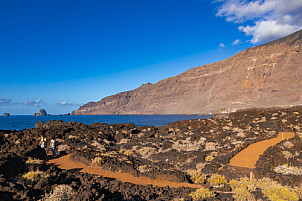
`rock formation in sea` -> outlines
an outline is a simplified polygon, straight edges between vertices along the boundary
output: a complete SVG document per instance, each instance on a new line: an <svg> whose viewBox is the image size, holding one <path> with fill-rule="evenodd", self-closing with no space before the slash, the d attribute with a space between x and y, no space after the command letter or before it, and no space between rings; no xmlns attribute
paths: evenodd
<svg viewBox="0 0 302 201"><path fill-rule="evenodd" d="M34 113L33 116L47 116L47 113L45 109L39 109L41 110L37 113Z"/></svg>
<svg viewBox="0 0 302 201"><path fill-rule="evenodd" d="M8 113L4 113L3 116L10 116L10 114Z"/></svg>
<svg viewBox="0 0 302 201"><path fill-rule="evenodd" d="M80 107L79 109L72 112L73 115L118 114L198 114L224 112L232 111L244 108L302 105L302 70L301 66L302 60L302 30L301 30L286 37L254 47L245 50L225 60L190 69L182 74L160 81L154 84L149 83L133 90L120 93L106 97L97 102L90 102Z"/></svg>

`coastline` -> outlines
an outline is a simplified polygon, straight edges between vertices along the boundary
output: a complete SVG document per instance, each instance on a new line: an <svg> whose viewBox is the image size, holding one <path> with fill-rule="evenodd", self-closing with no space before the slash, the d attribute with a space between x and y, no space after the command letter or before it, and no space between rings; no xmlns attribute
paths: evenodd
<svg viewBox="0 0 302 201"><path fill-rule="evenodd" d="M96 200L102 197L106 200L111 199L125 200L135 198L146 200L158 199L163 200L169 200L181 197L186 200L192 200L190 194L195 192L197 188L181 187L177 188L167 187L157 187L152 185L152 179L181 183L196 184L215 192L215 200L232 200L236 193L231 187L230 181L250 176L251 171L256 183L264 176L281 184L295 194L294 187L301 185L301 175L280 173L275 169L289 163L298 170L300 166L301 155L293 155L289 158L284 153L294 153L301 150L302 138L302 131L301 106L296 108L274 109L254 109L235 112L224 118L198 119L178 121L169 123L162 127L146 126L139 127L132 123L120 123L114 124L96 123L88 125L82 123L57 121L39 122L33 128L20 131L0 131L0 141L2 153L0 163L0 172L3 176L0 187L7 197L19 200L23 197L35 200L40 199L60 184L64 184L72 188L75 192L74 199L82 199L86 196L91 200ZM75 166L71 169L60 169L54 164L45 163L52 157L46 158L38 144L42 133L48 141L52 135L56 136L59 157L69 154L71 160L89 167L100 168L105 171L130 174L136 177L146 177L151 179L148 185L125 183L113 178L101 177L85 172L81 172L82 166ZM229 163L232 158L250 145L277 137L279 132L294 132L294 138L285 139L265 150L257 162L254 169L241 167L230 166ZM40 177L31 181L24 179L18 179L17 175L24 175L37 169L44 174L50 176ZM217 185L211 182L211 177L218 174L222 176L225 183ZM260 188L256 192L249 192L257 199L266 199ZM41 159L40 165L28 162L30 158L34 160ZM204 176L204 180L196 180L196 174L199 179ZM11 186L7 189L3 186ZM50 151L48 146L46 152Z"/></svg>

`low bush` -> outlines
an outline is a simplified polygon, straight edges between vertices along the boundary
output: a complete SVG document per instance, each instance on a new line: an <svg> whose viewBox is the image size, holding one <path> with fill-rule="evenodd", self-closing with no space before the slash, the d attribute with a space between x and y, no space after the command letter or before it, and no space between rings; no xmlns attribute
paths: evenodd
<svg viewBox="0 0 302 201"><path fill-rule="evenodd" d="M54 188L52 192L49 194L45 195L45 201L64 201L71 200L73 193L74 195L74 190L69 185L63 184L64 185L60 185Z"/></svg>
<svg viewBox="0 0 302 201"><path fill-rule="evenodd" d="M296 187L295 190L295 191L299 197L299 199L302 199L302 184L300 187Z"/></svg>
<svg viewBox="0 0 302 201"><path fill-rule="evenodd" d="M26 162L26 164L29 164L40 165L44 162L42 161L44 160L34 159L31 157L30 156Z"/></svg>
<svg viewBox="0 0 302 201"><path fill-rule="evenodd" d="M132 155L135 153L133 151L124 149L121 149L119 152L119 153L124 154L128 156Z"/></svg>
<svg viewBox="0 0 302 201"><path fill-rule="evenodd" d="M196 170L189 170L187 173L188 176L190 180L194 182L195 183L204 183L206 180L206 175Z"/></svg>
<svg viewBox="0 0 302 201"><path fill-rule="evenodd" d="M36 171L31 171L26 173L22 175L22 179L26 180L27 181L32 182L37 180L41 178L45 178L50 176L46 173L42 171L38 170Z"/></svg>
<svg viewBox="0 0 302 201"><path fill-rule="evenodd" d="M103 158L99 157L97 157L93 159L91 163L92 166L100 167L104 162Z"/></svg>
<svg viewBox="0 0 302 201"><path fill-rule="evenodd" d="M229 183L230 187L234 190L241 188L247 189L250 192L255 191L257 186L256 181L257 180L250 180L249 178L245 177L244 178L240 178L240 180L239 181L235 180L233 180L229 181Z"/></svg>
<svg viewBox="0 0 302 201"><path fill-rule="evenodd" d="M299 192L296 190L286 186L282 186L277 182L269 178L262 178L257 181L257 188L261 189L263 194L267 197L272 201L285 201L289 200L294 201L298 201L299 199Z"/></svg>
<svg viewBox="0 0 302 201"><path fill-rule="evenodd" d="M218 174L213 174L208 180L209 183L213 186L225 186L223 185L227 184L227 182L224 176L222 176Z"/></svg>
<svg viewBox="0 0 302 201"><path fill-rule="evenodd" d="M256 200L250 191L246 188L235 188L237 189L233 190L233 194L234 192L233 197L234 199L240 201L252 201Z"/></svg>
<svg viewBox="0 0 302 201"><path fill-rule="evenodd" d="M212 161L214 158L214 156L210 155L205 157L205 161L208 162Z"/></svg>
<svg viewBox="0 0 302 201"><path fill-rule="evenodd" d="M262 191L264 195L270 199L272 201L288 201L286 200L294 201L298 201L299 199L299 197L295 191L287 187L279 186L273 186L269 188L267 188Z"/></svg>
<svg viewBox="0 0 302 201"><path fill-rule="evenodd" d="M245 177L240 179L239 181L235 180L233 180L229 181L229 184L232 189L233 195L233 197L237 200L243 201L247 200L252 201L250 200L255 200L254 195L253 197L252 192L256 190L256 180L251 180Z"/></svg>
<svg viewBox="0 0 302 201"><path fill-rule="evenodd" d="M199 188L201 189L197 189L196 191L189 194L192 198L193 200L197 200L202 198L203 199L213 197L215 196L215 194L212 190L211 192L208 188Z"/></svg>

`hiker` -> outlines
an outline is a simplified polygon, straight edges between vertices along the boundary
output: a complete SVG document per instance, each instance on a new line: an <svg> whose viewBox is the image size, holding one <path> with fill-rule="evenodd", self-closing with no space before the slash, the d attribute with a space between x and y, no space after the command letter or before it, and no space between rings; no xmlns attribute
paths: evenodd
<svg viewBox="0 0 302 201"><path fill-rule="evenodd" d="M56 154L55 148L55 144L56 140L55 141L55 136L53 135L51 140L50 147L52 148L52 152L53 152L52 156L54 157L58 156Z"/></svg>
<svg viewBox="0 0 302 201"><path fill-rule="evenodd" d="M45 139L43 135L42 134L41 139L39 145L44 151L45 149L46 141L46 137Z"/></svg>

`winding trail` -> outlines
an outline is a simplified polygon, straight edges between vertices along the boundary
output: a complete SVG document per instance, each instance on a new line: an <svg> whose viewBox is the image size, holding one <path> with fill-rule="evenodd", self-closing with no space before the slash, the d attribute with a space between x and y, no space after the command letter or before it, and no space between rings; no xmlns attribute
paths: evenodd
<svg viewBox="0 0 302 201"><path fill-rule="evenodd" d="M83 172L98 175L105 177L114 178L124 183L127 182L140 185L148 185L150 184L154 186L163 187L167 186L172 187L178 188L179 187L200 188L202 187L201 185L185 183L178 183L165 180L156 179L152 179L145 177L134 177L132 174L128 173L120 173L107 171L100 168L88 166L80 162L77 162L70 159L70 154L64 156L47 161L48 164L53 164L57 165L60 169L67 169L65 170L74 169L81 169L80 172Z"/></svg>
<svg viewBox="0 0 302 201"><path fill-rule="evenodd" d="M228 165L233 166L249 168L255 168L256 163L259 159L259 156L263 154L265 150L269 148L271 146L273 146L285 139L289 139L295 136L295 132L280 132L277 137L272 139L260 141L250 145L246 148L233 157Z"/></svg>
<svg viewBox="0 0 302 201"><path fill-rule="evenodd" d="M80 172L88 173L116 179L124 183L127 182L140 185L150 185L162 187L168 186L178 188L178 187L201 188L203 187L201 185L185 183L180 183L157 179L152 179L145 177L135 177L129 173L120 173L107 171L100 168L88 166L80 162L77 162L70 159L70 154L64 156L47 161L48 164L53 164L58 166L59 168L68 170L71 169L81 169ZM256 163L260 155L269 147L275 145L285 139L293 138L295 134L294 132L280 132L276 138L271 139L258 142L250 145L246 148L233 157L228 165L240 167L255 168Z"/></svg>

